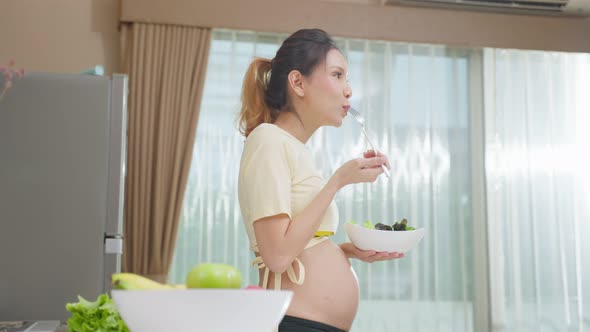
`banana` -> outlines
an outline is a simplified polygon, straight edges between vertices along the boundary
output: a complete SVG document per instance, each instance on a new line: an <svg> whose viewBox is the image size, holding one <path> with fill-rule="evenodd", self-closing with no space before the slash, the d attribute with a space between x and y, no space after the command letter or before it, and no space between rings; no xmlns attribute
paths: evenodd
<svg viewBox="0 0 590 332"><path fill-rule="evenodd" d="M171 285L162 284L157 282L139 275L131 273L118 273L112 275L112 284L115 289L130 290L153 290L174 289Z"/></svg>

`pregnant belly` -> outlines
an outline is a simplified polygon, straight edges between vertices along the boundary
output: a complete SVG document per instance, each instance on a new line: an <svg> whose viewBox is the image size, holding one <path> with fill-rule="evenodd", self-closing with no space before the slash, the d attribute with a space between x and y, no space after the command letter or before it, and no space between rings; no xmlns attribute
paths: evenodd
<svg viewBox="0 0 590 332"><path fill-rule="evenodd" d="M291 289L294 293L293 300L286 314L324 323L346 330L350 329L358 308L359 296L358 280L347 258L338 245L328 240L304 251L299 257L305 268L305 279L303 285L293 284L288 278L286 272L282 276L282 289ZM270 276L269 289L274 288L272 275ZM295 269L297 276L299 272L295 263Z"/></svg>

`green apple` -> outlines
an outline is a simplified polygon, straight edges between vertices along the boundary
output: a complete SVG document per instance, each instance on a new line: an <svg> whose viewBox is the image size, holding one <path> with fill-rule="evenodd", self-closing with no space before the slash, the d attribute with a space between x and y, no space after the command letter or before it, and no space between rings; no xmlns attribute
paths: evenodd
<svg viewBox="0 0 590 332"><path fill-rule="evenodd" d="M205 263L194 266L188 274L186 280L186 288L241 288L241 273L234 267L226 264L210 263Z"/></svg>

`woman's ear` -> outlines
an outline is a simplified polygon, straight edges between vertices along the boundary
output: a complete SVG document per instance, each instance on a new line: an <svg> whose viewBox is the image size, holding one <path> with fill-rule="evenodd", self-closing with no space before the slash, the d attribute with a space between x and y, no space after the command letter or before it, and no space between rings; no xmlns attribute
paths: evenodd
<svg viewBox="0 0 590 332"><path fill-rule="evenodd" d="M300 72L296 70L292 70L288 75L288 82L290 87L294 92L297 96L302 97L304 96L304 83L303 76Z"/></svg>

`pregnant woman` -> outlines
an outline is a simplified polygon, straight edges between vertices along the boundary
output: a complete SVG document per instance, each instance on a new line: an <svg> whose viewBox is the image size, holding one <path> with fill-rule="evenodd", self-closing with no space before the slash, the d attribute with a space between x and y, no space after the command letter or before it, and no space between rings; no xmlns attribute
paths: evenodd
<svg viewBox="0 0 590 332"><path fill-rule="evenodd" d="M326 182L315 166L311 153L305 145L317 129L323 126L340 127L347 113L352 92L347 79L347 62L328 34L318 29L298 30L285 40L272 60L257 58L250 65L244 79L239 129L246 138L241 161L238 188L240 206L251 246L260 275L260 286L266 288L292 290L294 295L286 315L278 327L280 332L348 331L353 323L359 300L358 281L349 261L350 257L371 262L401 258L403 254L360 250L350 243L336 244L329 237L336 232L339 223L338 210L333 200L338 191L349 184L374 182L383 171L381 165L390 166L386 155L368 151L360 158L345 162Z"/></svg>

